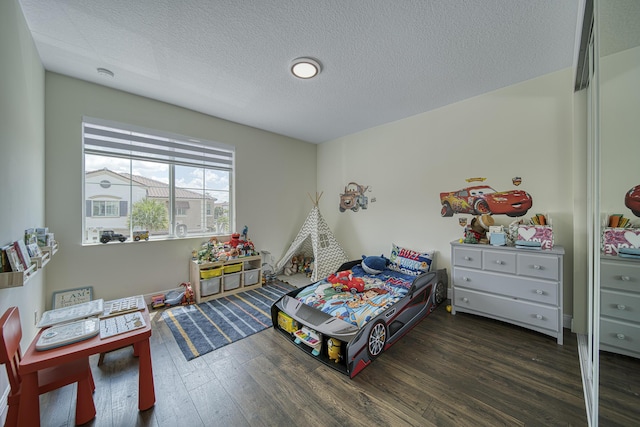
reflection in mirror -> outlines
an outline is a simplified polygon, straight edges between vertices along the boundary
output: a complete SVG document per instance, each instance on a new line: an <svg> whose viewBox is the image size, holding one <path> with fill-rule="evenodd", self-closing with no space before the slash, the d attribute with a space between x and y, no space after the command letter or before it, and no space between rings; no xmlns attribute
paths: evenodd
<svg viewBox="0 0 640 427"><path fill-rule="evenodd" d="M640 419L640 255L630 247L640 247L640 231L622 227L640 227L640 105L640 0L597 0L597 31L599 39L598 78L599 91L600 205L601 248L596 248L600 259L600 288L596 285L600 298L600 341L598 411L600 425L636 425Z"/></svg>

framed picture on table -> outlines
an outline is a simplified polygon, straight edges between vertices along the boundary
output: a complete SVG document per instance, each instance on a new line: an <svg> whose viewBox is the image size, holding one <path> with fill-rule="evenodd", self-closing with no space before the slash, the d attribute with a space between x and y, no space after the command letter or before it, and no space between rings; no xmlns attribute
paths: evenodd
<svg viewBox="0 0 640 427"><path fill-rule="evenodd" d="M83 287L53 292L52 303L52 309L57 309L91 301L93 298L93 290L92 286L87 286Z"/></svg>

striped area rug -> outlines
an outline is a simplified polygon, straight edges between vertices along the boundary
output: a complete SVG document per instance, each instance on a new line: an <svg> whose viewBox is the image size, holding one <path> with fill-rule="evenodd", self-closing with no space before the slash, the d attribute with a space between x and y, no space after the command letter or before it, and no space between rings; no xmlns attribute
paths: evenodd
<svg viewBox="0 0 640 427"><path fill-rule="evenodd" d="M273 303L284 294L295 288L290 285L281 281L277 281L260 288L220 298L203 303L170 308L163 311L162 318L171 331L186 359L191 360L268 328L272 326L270 310Z"/></svg>

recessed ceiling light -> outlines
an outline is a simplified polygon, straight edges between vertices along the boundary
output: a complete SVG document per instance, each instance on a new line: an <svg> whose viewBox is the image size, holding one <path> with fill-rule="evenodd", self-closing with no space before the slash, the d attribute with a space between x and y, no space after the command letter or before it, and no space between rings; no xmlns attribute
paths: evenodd
<svg viewBox="0 0 640 427"><path fill-rule="evenodd" d="M319 74L321 70L321 66L319 62L315 60L310 58L302 57L303 58L298 58L292 61L291 70L294 76L303 79L309 79L314 77Z"/></svg>
<svg viewBox="0 0 640 427"><path fill-rule="evenodd" d="M112 78L114 77L114 73L110 70L105 68L97 68L97 71L99 75L105 77Z"/></svg>

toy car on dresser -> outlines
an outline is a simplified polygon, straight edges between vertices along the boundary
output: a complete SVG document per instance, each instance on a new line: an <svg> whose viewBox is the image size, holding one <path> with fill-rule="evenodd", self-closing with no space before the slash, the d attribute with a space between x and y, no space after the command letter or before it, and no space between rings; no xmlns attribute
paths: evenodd
<svg viewBox="0 0 640 427"><path fill-rule="evenodd" d="M430 271L430 260L428 267L423 261L411 260L423 268L411 274L401 264L385 263L382 269L369 269L366 263L369 258L385 258L381 257L363 257L364 259L345 263L333 274L317 282L289 292L274 303L271 308L273 328L303 350L323 363L353 378L357 374L402 337L446 300L448 279L446 269ZM357 292L355 287L345 283L345 277L365 283L363 292Z"/></svg>

